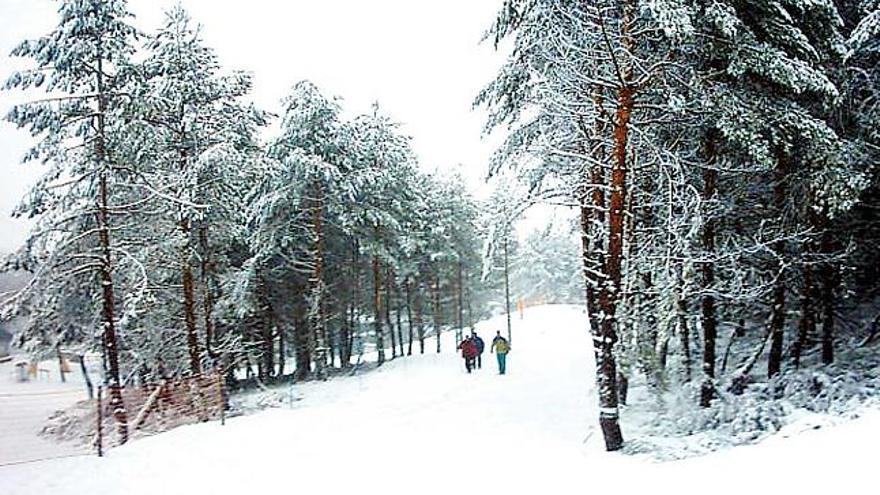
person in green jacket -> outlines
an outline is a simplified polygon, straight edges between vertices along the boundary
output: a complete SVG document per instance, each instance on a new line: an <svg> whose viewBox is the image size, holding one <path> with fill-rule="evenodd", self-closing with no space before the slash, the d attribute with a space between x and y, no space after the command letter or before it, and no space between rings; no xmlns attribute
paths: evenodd
<svg viewBox="0 0 880 495"><path fill-rule="evenodd" d="M490 351L496 354L499 370L499 374L506 374L506 356L510 349L510 344L505 338L501 336L501 332L497 331L495 338L494 337Z"/></svg>

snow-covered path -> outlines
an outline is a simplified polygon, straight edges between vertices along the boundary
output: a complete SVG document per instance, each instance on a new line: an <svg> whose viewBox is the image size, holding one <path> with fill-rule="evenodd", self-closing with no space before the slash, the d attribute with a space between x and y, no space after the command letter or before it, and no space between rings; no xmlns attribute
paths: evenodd
<svg viewBox="0 0 880 495"><path fill-rule="evenodd" d="M293 493L316 489L326 493L569 493L598 492L608 488L620 492L734 493L777 486L805 493L864 493L877 493L868 466L873 464L873 442L880 438L880 414L872 414L844 426L679 462L657 464L638 457L603 453L600 433L592 434L596 419L591 355L583 315L578 308L549 306L528 310L523 321L516 319L508 375L498 376L493 355L485 354L483 368L468 376L447 339L443 355L429 354L396 360L374 373L297 386L293 392L302 399L285 407L229 420L225 426L214 423L187 426L113 450L108 456L65 459L0 469L0 493L29 494L196 494ZM479 334L488 342L503 322L501 318L478 325ZM782 467L777 476L770 476L780 462Z"/></svg>

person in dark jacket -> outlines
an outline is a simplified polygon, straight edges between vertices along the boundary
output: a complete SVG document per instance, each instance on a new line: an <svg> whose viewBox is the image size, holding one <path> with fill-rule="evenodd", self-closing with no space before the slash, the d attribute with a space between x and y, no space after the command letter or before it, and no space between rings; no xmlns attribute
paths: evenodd
<svg viewBox="0 0 880 495"><path fill-rule="evenodd" d="M485 345L483 339L478 335L474 332L472 332L471 337L475 344L477 353L475 357L475 365L477 369L481 369L481 357L484 350Z"/></svg>
<svg viewBox="0 0 880 495"><path fill-rule="evenodd" d="M472 372L475 357L477 354L477 349L475 343L469 336L460 343L458 347L462 352L462 356L465 361L465 365L468 373Z"/></svg>

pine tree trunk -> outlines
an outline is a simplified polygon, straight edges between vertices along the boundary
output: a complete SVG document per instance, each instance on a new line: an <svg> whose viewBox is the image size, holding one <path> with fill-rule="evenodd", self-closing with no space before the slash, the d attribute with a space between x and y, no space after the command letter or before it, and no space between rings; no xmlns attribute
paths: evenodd
<svg viewBox="0 0 880 495"><path fill-rule="evenodd" d="M195 294L195 286L191 260L192 256L189 239L190 235L189 219L184 218L180 223L181 232L184 238L184 245L181 251L182 284L184 304L184 318L190 362L190 372L194 375L201 375L201 359L198 338L198 332L196 323Z"/></svg>
<svg viewBox="0 0 880 495"><path fill-rule="evenodd" d="M260 370L259 376L262 381L269 381L275 374L275 355L274 342L275 338L274 323L274 312L269 299L266 283L261 274L258 273L258 298L260 309L259 324L261 351Z"/></svg>
<svg viewBox="0 0 880 495"><path fill-rule="evenodd" d="M608 252L605 272L609 283L604 284L600 292L600 306L602 310L602 320L597 333L593 335L596 358L598 388L600 405L600 424L603 432L607 451L619 450L623 444L623 437L619 426L617 368L614 356L614 345L617 340L617 307L621 294L621 268L623 252L624 229L628 166L627 159L629 124L634 105L635 89L624 85L617 90L617 108L613 131L614 143L610 194ZM628 10L626 25L631 25L633 12Z"/></svg>
<svg viewBox="0 0 880 495"><path fill-rule="evenodd" d="M770 349L768 359L768 377L772 377L778 374L781 369L784 335L785 313L785 278L782 272L783 268L780 263L774 268L778 271L773 289L769 332L770 336ZM786 188L786 182L789 171L788 158L782 151L777 158L776 169L774 175L774 205L779 218L780 225L784 225L782 217L785 204ZM773 251L777 259L784 257L785 245L782 228L777 234L778 238L773 244Z"/></svg>
<svg viewBox="0 0 880 495"><path fill-rule="evenodd" d="M799 324L799 330L797 339L792 349L792 357L794 366L797 370L800 366L801 356L808 343L810 336L815 334L815 320L813 290L813 270L808 260L802 266L802 272L803 278L801 292L801 318ZM809 247L805 245L805 251L809 251Z"/></svg>
<svg viewBox="0 0 880 495"><path fill-rule="evenodd" d="M280 324L277 329L278 343L278 357L277 355L278 364L277 368L278 368L277 376L280 378L284 377L286 358L286 351L285 342L284 327Z"/></svg>
<svg viewBox="0 0 880 495"><path fill-rule="evenodd" d="M689 383L692 378L692 364L689 329L687 322L687 303L682 295L679 293L677 303L677 315L679 335L682 349L682 362L685 374L684 381Z"/></svg>
<svg viewBox="0 0 880 495"><path fill-rule="evenodd" d="M295 376L296 380L304 380L309 378L311 374L311 367L312 357L309 344L309 340L310 326L308 322L308 312L306 296L306 288L302 282L296 282L293 296L294 304L294 349L296 361L296 371Z"/></svg>
<svg viewBox="0 0 880 495"><path fill-rule="evenodd" d="M97 165L99 176L97 209L96 216L101 254L99 273L102 289L102 310L103 340L107 365L107 375L106 379L110 394L110 406L117 428L120 444L126 443L128 439L127 416L122 396L119 366L119 353L115 322L115 298L112 271L112 263L109 214L108 186L107 182L108 166L106 162L105 127L106 98L103 77L103 49L102 42L99 37L97 42L96 69L98 108L96 125L97 131L95 144Z"/></svg>
<svg viewBox="0 0 880 495"><path fill-rule="evenodd" d="M213 318L213 311L215 303L213 292L211 289L211 279L213 278L210 248L207 238L206 226L202 226L198 229L201 254L201 281L203 292L202 303L203 319L205 330L205 336L206 352L209 357L213 359L217 356L214 351L215 329Z"/></svg>
<svg viewBox="0 0 880 495"><path fill-rule="evenodd" d="M382 285L380 263L378 255L373 255L372 265L373 269L374 289L374 323L375 343L378 355L378 365L382 365L385 361L384 338L384 331L382 325L382 308L381 289Z"/></svg>
<svg viewBox="0 0 880 495"><path fill-rule="evenodd" d="M440 286L439 275L435 275L433 283L433 288L432 292L433 300L433 318L436 337L436 352L441 353L441 316L440 293L439 284Z"/></svg>
<svg viewBox="0 0 880 495"><path fill-rule="evenodd" d="M608 116L603 106L604 100L601 94L601 87L593 90L593 102L596 112L596 116L591 133L585 124L581 123L583 133L590 136L591 143L582 150L585 155L589 151L593 158L593 165L589 170L589 176L585 166L580 210L582 260L585 282L586 309L591 330L595 335L600 327L600 310L596 291L604 278L604 255L601 241L605 219L606 202L604 193L605 177L602 165L607 159L604 146L604 135L606 131Z"/></svg>
<svg viewBox="0 0 880 495"><path fill-rule="evenodd" d="M359 309L361 305L361 276L360 253L359 243L355 240L352 247L352 284L351 303L348 335L343 343L344 353L342 358L344 368L350 366L351 358L353 351L354 338L359 328Z"/></svg>
<svg viewBox="0 0 880 495"><path fill-rule="evenodd" d="M399 285L395 282L395 317L398 334L398 341L400 356L402 357L405 355L404 350L404 341L402 323L402 309L401 304L400 289Z"/></svg>
<svg viewBox="0 0 880 495"><path fill-rule="evenodd" d="M715 395L715 373L717 325L714 291L715 279L714 263L716 232L716 221L707 211L701 235L701 240L703 255L706 260L701 264L702 280L702 293L701 301L703 344L703 381L701 385L700 406L709 407ZM717 191L718 172L715 168L717 156L717 132L714 128L708 130L704 138L704 157L706 165L703 170L703 187L702 198L704 205L716 199Z"/></svg>
<svg viewBox="0 0 880 495"><path fill-rule="evenodd" d="M412 302L411 289L411 283L408 279L405 286L406 294L406 305L408 329L408 345L407 354L408 356L412 355L412 351L414 335L413 326Z"/></svg>
<svg viewBox="0 0 880 495"><path fill-rule="evenodd" d="M459 260L457 264L457 324L459 331L459 341L463 340L464 328L463 329L464 319L463 290L463 263L459 255Z"/></svg>
<svg viewBox="0 0 880 495"><path fill-rule="evenodd" d="M415 315L418 332L418 338L419 342L420 354L425 354L425 333L424 328L423 305L423 296L424 292L421 288L421 283L420 281L416 289L416 295L414 303L415 305Z"/></svg>
<svg viewBox="0 0 880 495"><path fill-rule="evenodd" d="M834 362L834 353L835 293L837 287L839 275L837 266L827 259L822 264L822 290L821 294L822 300L822 362L827 365ZM820 246L822 254L826 257L831 257L833 250L833 241L827 226L827 221L823 221L823 230L821 235Z"/></svg>
<svg viewBox="0 0 880 495"><path fill-rule="evenodd" d="M397 358L397 340L394 326L391 319L390 312L392 299L391 296L391 286L393 282L390 267L386 267L386 271L385 292L386 296L385 313L385 320L390 332L391 342L392 359Z"/></svg>
<svg viewBox="0 0 880 495"><path fill-rule="evenodd" d="M507 326L507 341L512 344L512 335L511 312L510 295L509 272L509 262L508 241L507 232L505 232L505 237L503 246L504 256L504 271L505 293L506 322Z"/></svg>
<svg viewBox="0 0 880 495"><path fill-rule="evenodd" d="M324 311L324 291L323 272L324 258L323 245L324 241L323 222L323 213L324 199L323 186L319 181L315 181L314 188L316 196L312 210L313 219L314 251L314 265L311 283L312 294L310 312L310 319L312 331L310 340L311 346L310 350L315 361L315 373L318 379L325 379L326 353L326 335Z"/></svg>

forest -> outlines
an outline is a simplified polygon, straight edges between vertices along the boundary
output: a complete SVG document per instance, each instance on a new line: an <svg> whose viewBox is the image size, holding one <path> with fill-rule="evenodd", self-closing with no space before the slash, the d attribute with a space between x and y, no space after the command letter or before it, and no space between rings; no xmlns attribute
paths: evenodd
<svg viewBox="0 0 880 495"><path fill-rule="evenodd" d="M708 408L721 391L742 393L766 350L765 376L772 379L770 398L786 392L784 372L840 362L837 347L867 332L866 345L877 335L880 314L877 310L880 171L877 167L880 149L880 5L875 1L599 1L506 0L486 39L510 54L495 80L480 93L476 102L491 109L488 127L506 127L512 131L491 165L492 172L511 168L533 189L579 208L587 310L595 349L602 429L608 450L619 449L624 441L618 423L619 403L626 401L627 379L638 372L660 389L673 377L678 383L699 382L699 405ZM757 336L748 357L720 375L736 337ZM719 353L720 334L728 347Z"/></svg>
<svg viewBox="0 0 880 495"><path fill-rule="evenodd" d="M12 108L5 118L32 135L35 143L23 161L41 163L46 171L14 213L36 221L26 244L6 260L2 270L29 273L29 286L3 302L3 316L26 321L14 344L32 355L49 355L61 348L102 354L111 404L121 402L121 386L220 370L230 388L326 378L418 353L441 353L441 331L454 330L458 339L480 319L507 312L518 299L582 305L587 315L595 359L601 431L608 451L625 445L619 419L630 382L642 381L659 397L672 391L685 393L696 412L758 387L770 401L801 387L824 387L817 376L867 372L880 328L877 278L880 272L880 4L876 0L802 1L654 0L505 0L484 38L505 58L496 78L474 95L474 107L487 112L486 133L503 132L506 139L485 168L494 190L486 199L475 198L460 174L418 163L409 138L377 102L369 113L351 116L341 100L308 81L295 82L279 108L266 110L250 104L253 75L224 68L182 6L169 10L164 24L149 34L136 30L124 0L59 1L59 26L41 38L21 42L12 55L33 60L33 69L11 74L4 88L45 94ZM539 203L572 213L527 236L517 235L517 220ZM116 421L124 439L125 416Z"/></svg>

